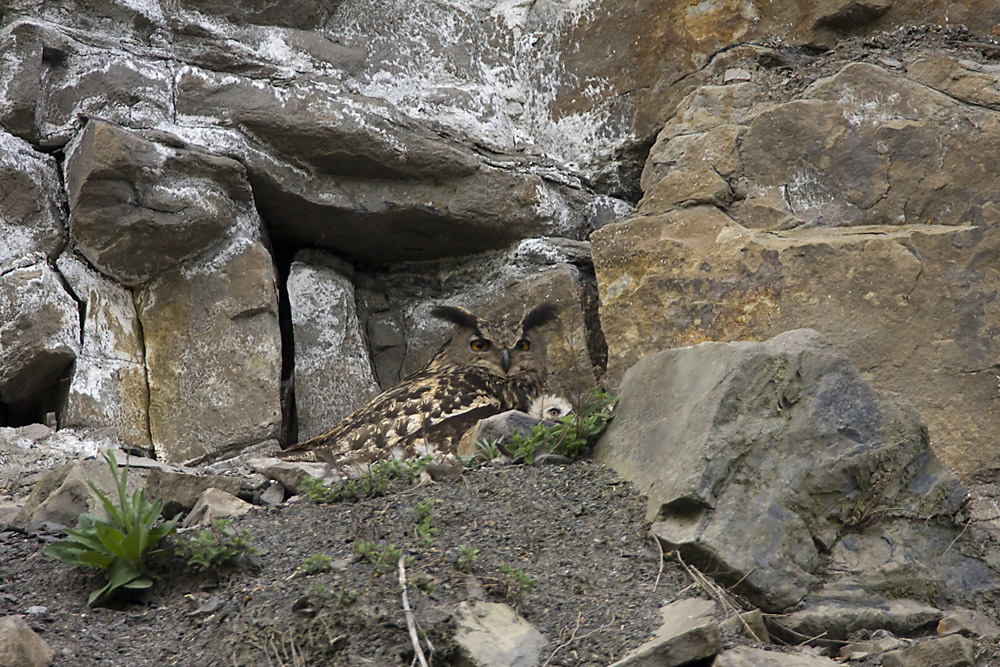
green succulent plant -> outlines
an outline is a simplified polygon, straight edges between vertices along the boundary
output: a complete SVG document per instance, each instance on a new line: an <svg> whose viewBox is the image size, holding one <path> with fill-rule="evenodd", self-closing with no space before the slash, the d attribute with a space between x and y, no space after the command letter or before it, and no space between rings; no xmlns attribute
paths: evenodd
<svg viewBox="0 0 1000 667"><path fill-rule="evenodd" d="M127 492L128 460L120 475L115 457L107 450L103 456L116 483L118 502L114 503L91 482L86 482L102 502L107 516L103 519L88 513L80 515L76 529L67 530L68 537L43 549L44 554L71 565L98 568L104 571L106 582L104 586L92 592L88 599L88 606L107 598L120 589L133 590L149 588L153 582L146 574L146 565L149 558L163 556L166 551L154 548L165 537L175 532L180 513L172 519L158 523L164 501L148 502L144 489L136 489L130 497Z"/></svg>

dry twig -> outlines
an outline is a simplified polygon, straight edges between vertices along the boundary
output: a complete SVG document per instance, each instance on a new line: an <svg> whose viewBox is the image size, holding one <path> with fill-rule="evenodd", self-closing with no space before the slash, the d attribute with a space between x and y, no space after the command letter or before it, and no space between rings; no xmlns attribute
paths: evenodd
<svg viewBox="0 0 1000 667"><path fill-rule="evenodd" d="M739 618L745 629L749 632L751 636L759 641L763 641L750 626L742 615L742 612L727 591L714 583L695 567L686 563L681 556L679 550L674 552L681 565L692 579L722 606L723 610L730 615L735 615Z"/></svg>
<svg viewBox="0 0 1000 667"><path fill-rule="evenodd" d="M655 535L651 534L650 535L657 546L659 551L659 570L656 579L654 583L653 591L655 592L661 577L663 571L664 563L664 553L662 545L659 540Z"/></svg>
<svg viewBox="0 0 1000 667"><path fill-rule="evenodd" d="M405 616L411 642L415 652L415 657L419 662L422 667L428 667L427 661L422 649L413 613L409 603L406 585L405 556L401 554L398 560L398 579L401 591L401 596L403 609Z"/></svg>
<svg viewBox="0 0 1000 667"><path fill-rule="evenodd" d="M542 665L542 667L547 667L558 651L570 645L574 640L579 629L582 617L582 615L578 614L575 625L567 641L557 646L552 652Z"/></svg>

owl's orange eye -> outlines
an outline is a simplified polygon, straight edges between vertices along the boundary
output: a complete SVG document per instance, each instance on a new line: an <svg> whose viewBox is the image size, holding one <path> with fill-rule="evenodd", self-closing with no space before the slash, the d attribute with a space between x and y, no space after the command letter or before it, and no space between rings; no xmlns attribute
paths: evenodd
<svg viewBox="0 0 1000 667"><path fill-rule="evenodd" d="M530 350L531 344L527 339L520 339L516 344L516 348L521 351L526 351Z"/></svg>
<svg viewBox="0 0 1000 667"><path fill-rule="evenodd" d="M489 350L491 345L489 341L482 339L473 339L470 343L470 348L474 351L481 352Z"/></svg>

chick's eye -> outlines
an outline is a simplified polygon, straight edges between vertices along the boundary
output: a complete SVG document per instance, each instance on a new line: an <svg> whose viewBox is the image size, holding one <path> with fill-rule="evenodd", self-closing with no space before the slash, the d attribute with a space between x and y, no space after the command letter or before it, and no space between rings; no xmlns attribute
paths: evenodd
<svg viewBox="0 0 1000 667"><path fill-rule="evenodd" d="M523 351L528 351L531 345L529 340L522 339L517 342L516 346L518 350Z"/></svg>
<svg viewBox="0 0 1000 667"><path fill-rule="evenodd" d="M470 342L470 346L473 351L481 352L490 349L490 342L482 339L475 339Z"/></svg>

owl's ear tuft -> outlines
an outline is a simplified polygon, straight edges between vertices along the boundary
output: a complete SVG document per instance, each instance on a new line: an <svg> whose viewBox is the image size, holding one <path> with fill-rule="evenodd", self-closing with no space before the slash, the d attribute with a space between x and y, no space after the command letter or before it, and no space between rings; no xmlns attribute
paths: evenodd
<svg viewBox="0 0 1000 667"><path fill-rule="evenodd" d="M552 302L544 302L533 309L526 315L522 321L522 330L526 332L534 328L542 326L554 320L557 314L557 308Z"/></svg>
<svg viewBox="0 0 1000 667"><path fill-rule="evenodd" d="M466 309L455 306L435 306L429 313L434 317L464 327L474 330L478 330L478 318Z"/></svg>

